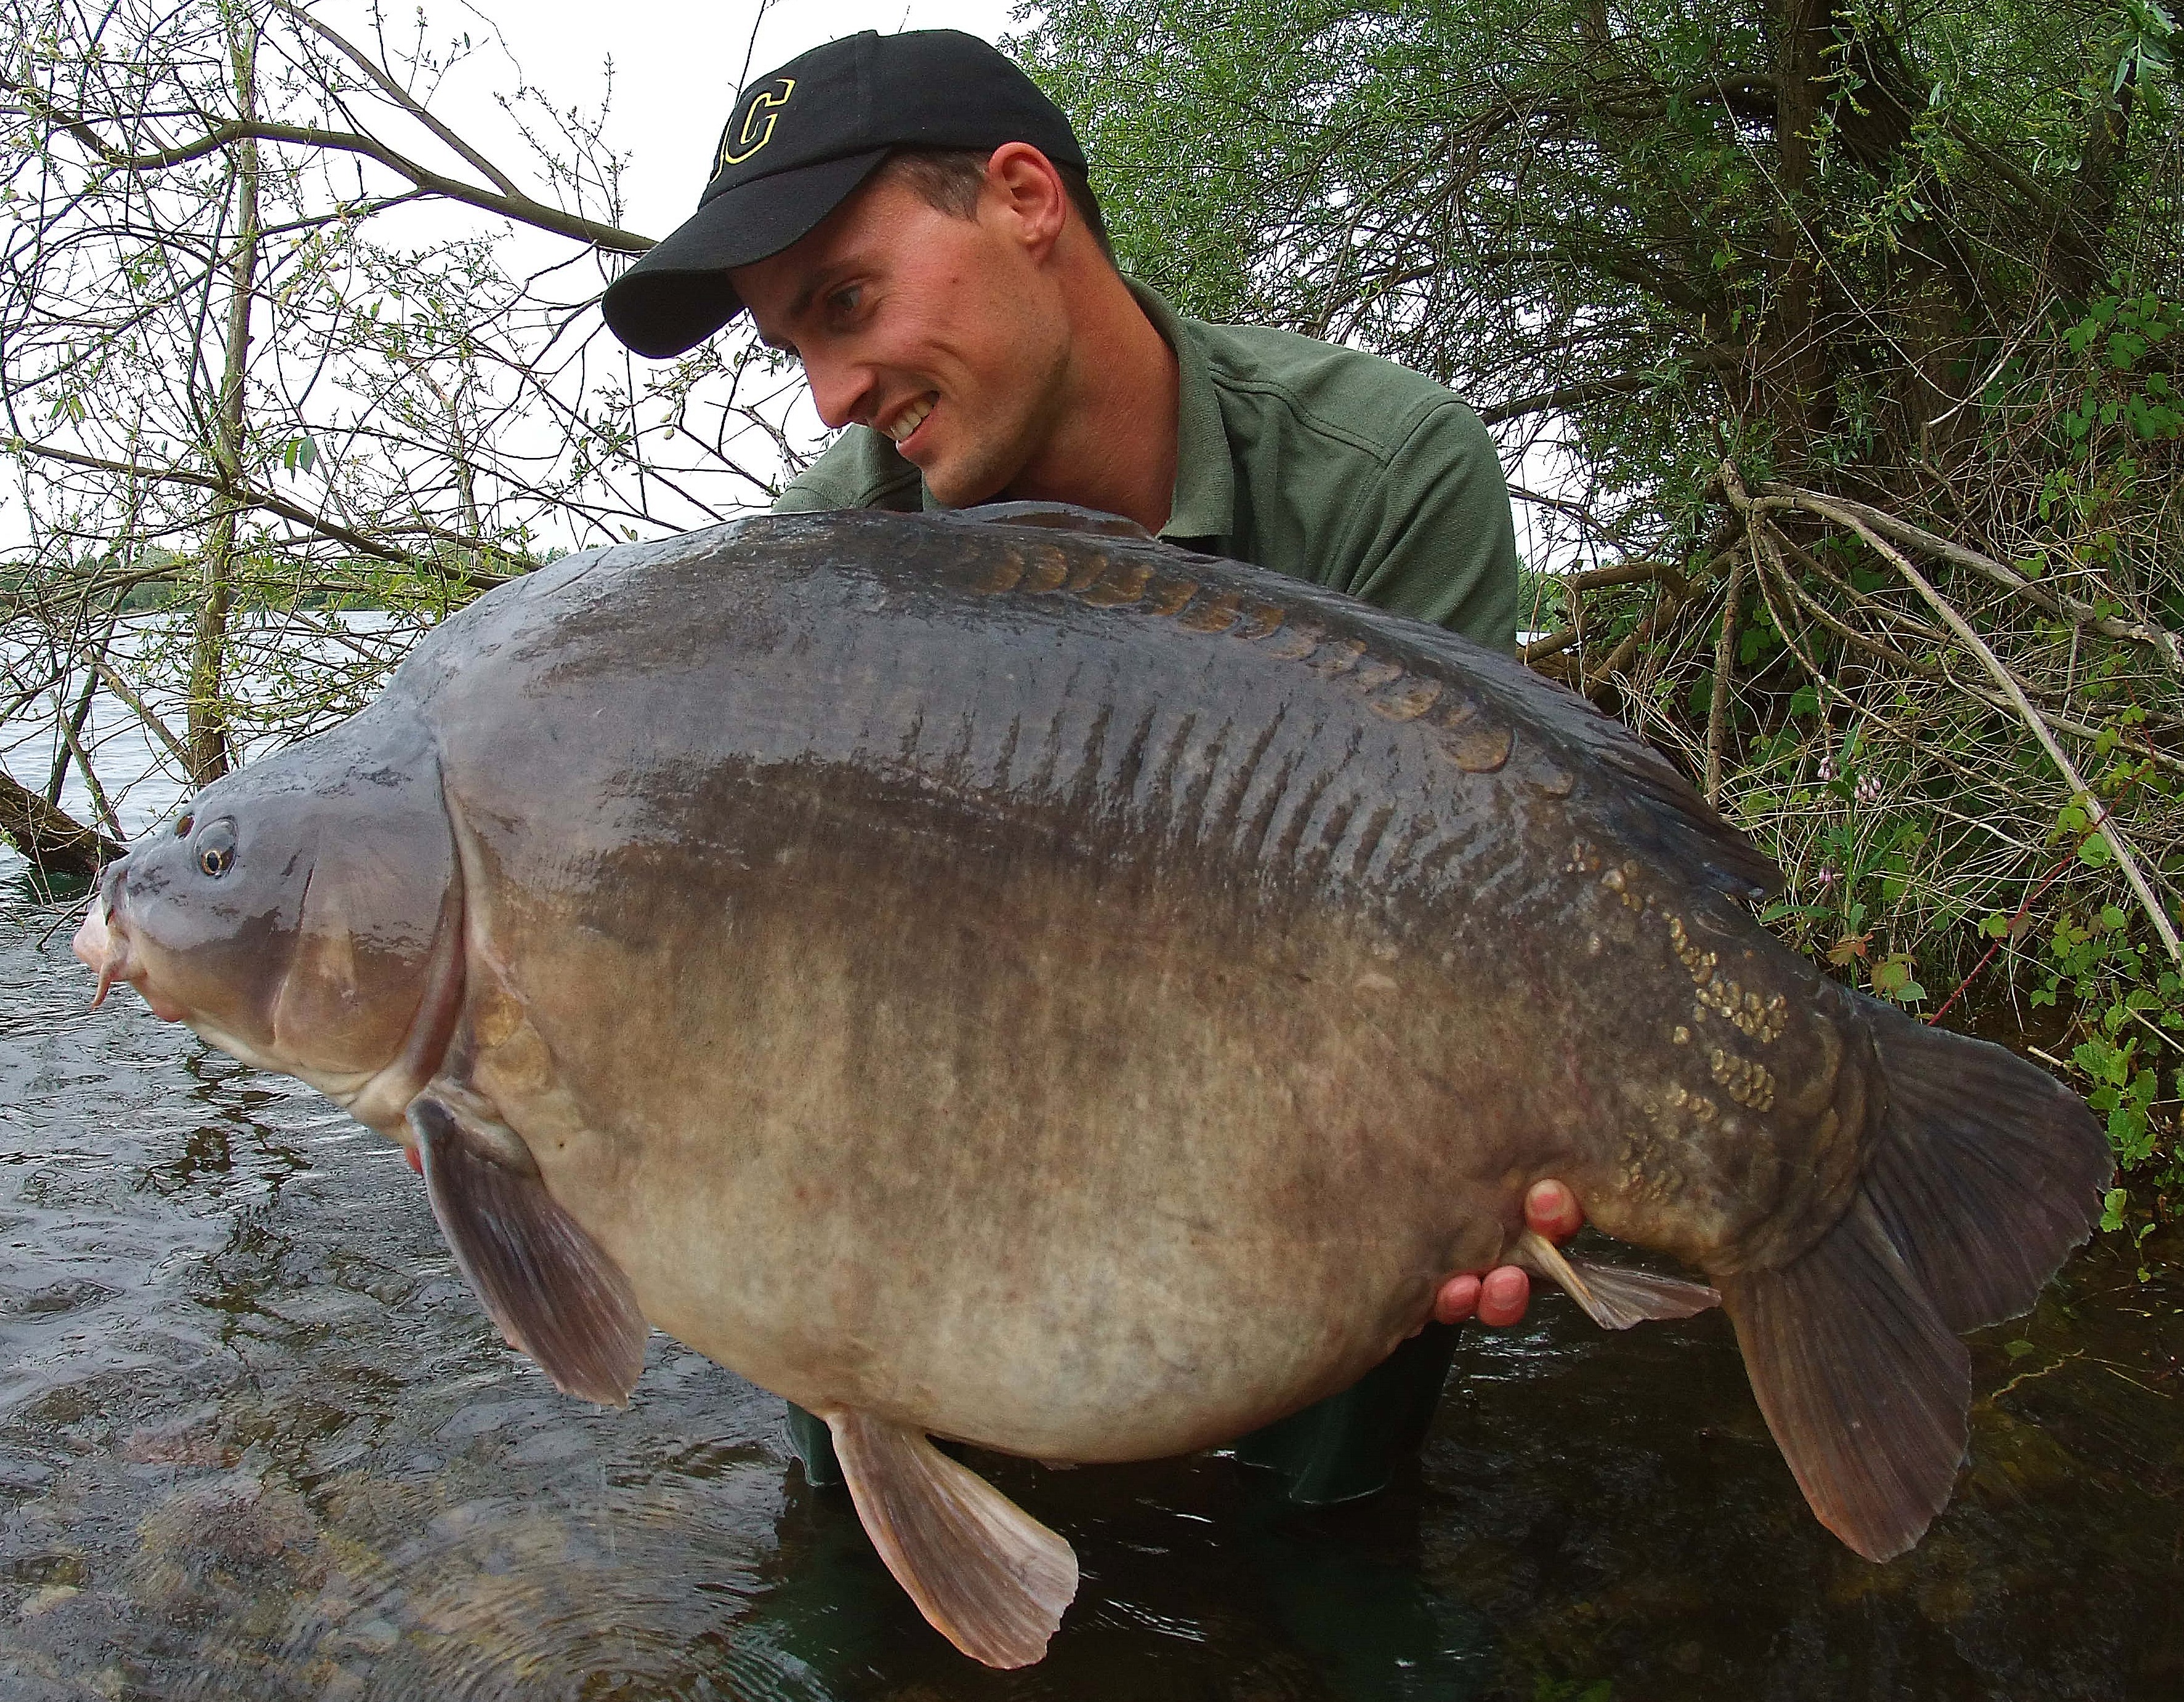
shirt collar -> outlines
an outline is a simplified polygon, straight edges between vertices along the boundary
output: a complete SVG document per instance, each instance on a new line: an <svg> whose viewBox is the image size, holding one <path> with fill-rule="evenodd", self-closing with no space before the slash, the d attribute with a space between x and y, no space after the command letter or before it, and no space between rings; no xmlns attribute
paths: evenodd
<svg viewBox="0 0 2184 1702"><path fill-rule="evenodd" d="M1159 293L1127 276L1123 281L1143 310L1177 357L1178 370L1178 410L1176 477L1171 513L1159 536L1170 540L1215 541L1227 539L1232 530L1234 510L1234 474L1230 452L1205 351L1193 328ZM920 478L921 505L928 513L943 509Z"/></svg>
<svg viewBox="0 0 2184 1702"><path fill-rule="evenodd" d="M1230 451L1204 348L1190 322L1182 319L1162 296L1137 281L1124 281L1146 315L1177 355L1178 369L1178 414L1176 479L1171 514L1160 535L1168 539L1226 539L1232 531L1234 509L1234 473Z"/></svg>

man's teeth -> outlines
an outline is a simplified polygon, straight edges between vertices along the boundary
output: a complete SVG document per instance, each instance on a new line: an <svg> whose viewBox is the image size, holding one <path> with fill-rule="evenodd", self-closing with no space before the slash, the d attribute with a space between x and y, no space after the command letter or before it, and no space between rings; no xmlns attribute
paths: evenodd
<svg viewBox="0 0 2184 1702"><path fill-rule="evenodd" d="M929 394L906 407L883 427L886 433L895 443L901 443L915 432L937 403L937 395Z"/></svg>

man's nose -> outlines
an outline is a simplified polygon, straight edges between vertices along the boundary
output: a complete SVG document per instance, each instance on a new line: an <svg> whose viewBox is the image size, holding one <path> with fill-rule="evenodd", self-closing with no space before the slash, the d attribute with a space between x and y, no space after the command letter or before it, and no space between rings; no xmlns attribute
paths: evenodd
<svg viewBox="0 0 2184 1702"><path fill-rule="evenodd" d="M836 430L851 423L864 422L872 389L872 379L870 370L855 363L827 360L805 361L805 375L816 409L828 429Z"/></svg>

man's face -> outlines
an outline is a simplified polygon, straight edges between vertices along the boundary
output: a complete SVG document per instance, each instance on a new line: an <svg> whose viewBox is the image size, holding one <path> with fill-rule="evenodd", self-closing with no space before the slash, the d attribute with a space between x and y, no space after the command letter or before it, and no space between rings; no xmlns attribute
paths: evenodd
<svg viewBox="0 0 2184 1702"><path fill-rule="evenodd" d="M783 253L730 274L764 339L800 357L819 414L831 428L859 422L886 433L921 472L938 501L956 508L998 495L1040 449L1062 407L1070 325L1060 288L1039 263L1045 251L1009 196L989 185L972 220L939 211L884 171L803 239Z"/></svg>

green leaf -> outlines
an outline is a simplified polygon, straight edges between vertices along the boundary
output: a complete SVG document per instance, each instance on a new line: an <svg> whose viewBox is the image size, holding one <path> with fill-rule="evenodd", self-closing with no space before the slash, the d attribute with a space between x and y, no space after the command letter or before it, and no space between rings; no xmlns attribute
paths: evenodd
<svg viewBox="0 0 2184 1702"><path fill-rule="evenodd" d="M2035 1344L2028 1339L2017 1338L2004 1344L2004 1350L2013 1362L2037 1350Z"/></svg>
<svg viewBox="0 0 2184 1702"><path fill-rule="evenodd" d="M2109 1190L2104 1198L2103 1210L2099 1226L2103 1231L2113 1232L2124 1227L2124 1213L2128 1204L2129 1195L2126 1189L2119 1188Z"/></svg>

